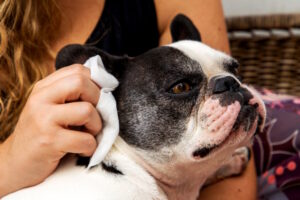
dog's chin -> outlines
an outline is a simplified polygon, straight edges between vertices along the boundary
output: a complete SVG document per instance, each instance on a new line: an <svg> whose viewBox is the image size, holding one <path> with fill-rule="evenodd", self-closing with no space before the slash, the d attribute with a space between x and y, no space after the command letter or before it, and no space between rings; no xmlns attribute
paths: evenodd
<svg viewBox="0 0 300 200"><path fill-rule="evenodd" d="M200 147L193 151L192 155L193 159L198 160L202 159L222 151L227 147L231 146L230 147L234 146L234 148L238 148L239 146L246 145L251 142L251 138L252 138L262 122L262 118L260 114L258 114L256 110L257 106L258 105L244 105L241 109L241 110L235 122L229 135L222 140L222 141L217 144L209 144L204 146L206 147Z"/></svg>

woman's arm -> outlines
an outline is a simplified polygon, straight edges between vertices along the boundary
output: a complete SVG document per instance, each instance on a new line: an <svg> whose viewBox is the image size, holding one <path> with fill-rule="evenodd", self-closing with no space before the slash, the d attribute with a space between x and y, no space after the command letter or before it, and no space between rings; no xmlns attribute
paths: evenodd
<svg viewBox="0 0 300 200"><path fill-rule="evenodd" d="M179 0L155 0L158 20L158 26L161 37L160 38L160 45L171 43L171 37L169 28L172 20L178 13L182 13L188 16L196 26L200 32L203 42L216 49L218 49L229 54L230 52L229 45L224 17L221 2L220 0L189 0L185 1ZM234 177L221 181L206 188L201 193L201 199L241 199L245 200L256 199L256 175L254 167L254 162L252 158L246 170L242 176Z"/></svg>
<svg viewBox="0 0 300 200"><path fill-rule="evenodd" d="M156 0L155 2L157 15L158 19L158 27L160 34L160 45L171 43L171 36L169 27L173 18L179 13L184 14L190 18L198 29L201 35L202 41L206 44L216 49L220 50L229 54L230 52L225 22L223 14L222 5L220 0L188 0L184 1L180 0Z"/></svg>
<svg viewBox="0 0 300 200"><path fill-rule="evenodd" d="M221 200L234 199L251 200L255 200L256 198L256 172L254 166L254 161L253 156L252 156L248 165L244 172L241 176L227 178L215 184L211 185L207 187L201 191L201 194L199 199L204 200L214 200L216 199Z"/></svg>

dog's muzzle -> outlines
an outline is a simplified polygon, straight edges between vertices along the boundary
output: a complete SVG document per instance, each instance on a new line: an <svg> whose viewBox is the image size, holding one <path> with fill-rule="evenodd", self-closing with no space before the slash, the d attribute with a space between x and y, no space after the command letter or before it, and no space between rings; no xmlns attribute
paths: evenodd
<svg viewBox="0 0 300 200"><path fill-rule="evenodd" d="M203 157L209 154L214 149L223 144L232 134L246 133L249 137L254 134L255 126L258 128L262 125L265 117L265 111L263 103L256 94L246 86L242 85L232 76L216 76L210 79L208 87L208 94L202 109L201 110L201 127L208 133L207 137L209 137L209 143L193 152L193 157Z"/></svg>
<svg viewBox="0 0 300 200"><path fill-rule="evenodd" d="M218 99L222 106L228 106L232 104L237 101L240 104L241 108L235 123L233 127L233 131L237 130L241 125L244 127L244 131L249 131L258 115L258 119L259 125L262 124L263 118L264 113L260 113L261 109L258 109L259 106L263 106L257 98L258 98L249 91L248 88L242 86L234 77L230 76L216 76L211 79L209 86L211 94L214 99Z"/></svg>

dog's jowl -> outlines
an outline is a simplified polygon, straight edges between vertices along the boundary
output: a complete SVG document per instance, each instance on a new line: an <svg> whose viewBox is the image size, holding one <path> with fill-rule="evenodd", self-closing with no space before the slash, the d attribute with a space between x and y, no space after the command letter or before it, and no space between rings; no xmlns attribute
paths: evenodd
<svg viewBox="0 0 300 200"><path fill-rule="evenodd" d="M82 45L70 45L61 50L56 63L58 68L75 63L83 63L91 56L100 55L107 70L117 78L120 84L114 93L117 103L118 113L120 121L120 132L116 142L105 159L100 165L87 170L84 164L88 163L88 158L79 158L75 155L70 155L63 160L56 172L39 185L24 189L9 195L5 199L90 199L144 199L172 199L193 200L198 198L201 186L214 180L215 174L224 177L240 173L248 160L247 149L242 147L251 145L251 140L255 132L264 125L265 113L264 105L254 90L241 83L236 77L238 64L236 60L225 54L209 47L200 42L201 36L191 21L183 15L177 15L171 25L171 31L173 38L173 43L169 45L155 48L137 57L118 57L110 55L96 48ZM243 162L237 162L240 168L234 165L237 159Z"/></svg>

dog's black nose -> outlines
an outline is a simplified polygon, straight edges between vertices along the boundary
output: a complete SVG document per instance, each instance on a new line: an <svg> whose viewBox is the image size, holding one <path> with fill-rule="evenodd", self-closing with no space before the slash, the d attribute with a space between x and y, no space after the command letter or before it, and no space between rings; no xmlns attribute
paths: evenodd
<svg viewBox="0 0 300 200"><path fill-rule="evenodd" d="M216 79L211 81L213 81L212 92L213 94L217 94L222 93L227 91L236 92L237 92L240 87L240 85L233 77L229 76L224 76L226 77L217 77L213 79Z"/></svg>

